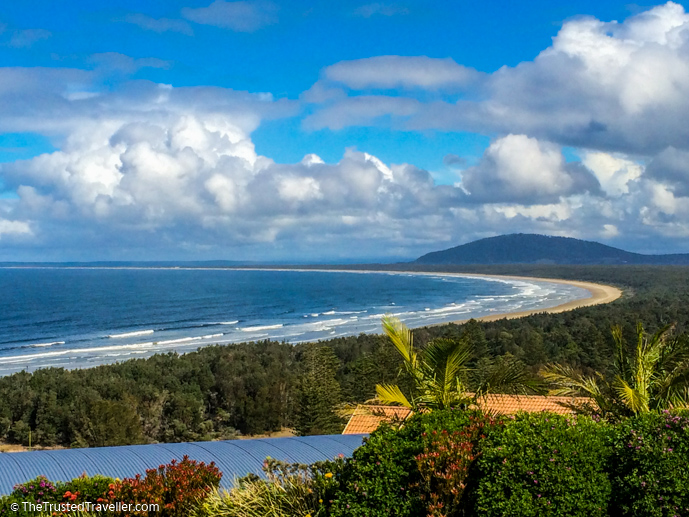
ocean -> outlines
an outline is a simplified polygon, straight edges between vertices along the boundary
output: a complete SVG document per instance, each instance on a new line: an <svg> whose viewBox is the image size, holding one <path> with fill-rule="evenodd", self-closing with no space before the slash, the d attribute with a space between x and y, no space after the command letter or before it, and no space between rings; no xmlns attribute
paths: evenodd
<svg viewBox="0 0 689 517"><path fill-rule="evenodd" d="M206 345L272 339L295 343L365 333L381 333L380 320L384 314L393 314L412 327L501 313L551 307L576 299L590 297L588 291L577 287L534 280L493 279L432 274L311 271L161 268L0 268L0 375L49 367L82 368L173 351L185 353Z"/></svg>

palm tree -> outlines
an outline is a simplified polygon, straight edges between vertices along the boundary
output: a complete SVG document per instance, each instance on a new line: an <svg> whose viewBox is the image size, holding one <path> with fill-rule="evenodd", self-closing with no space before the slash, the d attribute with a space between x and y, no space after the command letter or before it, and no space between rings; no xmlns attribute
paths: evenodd
<svg viewBox="0 0 689 517"><path fill-rule="evenodd" d="M542 372L544 379L554 387L551 394L568 396L583 395L592 398L592 403L573 408L585 413L598 413L608 417L619 418L657 410L689 407L689 341L686 335L677 337L671 335L671 326L665 326L650 337L644 330L642 324L638 322L636 330L636 346L630 351L619 326L614 326L612 330L615 352L612 375L606 376L599 372L586 376L570 367L557 364L546 367Z"/></svg>
<svg viewBox="0 0 689 517"><path fill-rule="evenodd" d="M377 399L384 404L398 404L415 410L424 409L445 409L453 407L465 407L475 403L478 398L483 397L494 390L516 394L524 394L538 389L538 382L530 376L522 362L512 359L505 360L496 363L481 372L475 372L468 365L473 356L473 344L466 338L455 340L441 338L433 340L421 349L414 348L413 334L399 319L386 315L382 320L383 329L403 360L402 370L408 375L412 382L411 392L406 396L398 385L384 384L376 386Z"/></svg>

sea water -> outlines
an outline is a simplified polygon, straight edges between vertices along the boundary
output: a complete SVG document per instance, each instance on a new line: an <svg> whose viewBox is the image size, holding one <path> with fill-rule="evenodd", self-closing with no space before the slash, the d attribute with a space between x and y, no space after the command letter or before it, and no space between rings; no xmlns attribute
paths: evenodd
<svg viewBox="0 0 689 517"><path fill-rule="evenodd" d="M586 290L572 286L534 280L482 278L436 274L164 268L0 268L0 375L47 367L82 368L173 351L184 353L209 344L223 344L270 339L292 342L312 341L357 334L381 332L381 316L392 313L411 327L495 314L551 307L590 295Z"/></svg>

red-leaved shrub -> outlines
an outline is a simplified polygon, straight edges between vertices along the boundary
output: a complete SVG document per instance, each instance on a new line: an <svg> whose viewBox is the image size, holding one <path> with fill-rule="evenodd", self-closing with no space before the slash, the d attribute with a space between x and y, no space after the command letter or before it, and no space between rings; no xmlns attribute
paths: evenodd
<svg viewBox="0 0 689 517"><path fill-rule="evenodd" d="M420 498L427 503L427 517L443 517L454 514L460 507L460 500L463 495L470 467L478 455L478 442L484 438L486 426L494 425L493 421L486 417L478 417L471 415L469 424L461 429L448 432L447 430L438 431L434 430L429 433L423 433L424 451L415 457L422 480L419 485L421 492Z"/></svg>
<svg viewBox="0 0 689 517"><path fill-rule="evenodd" d="M120 513L122 517L137 517L151 515L155 515L159 517L187 517L200 502L207 497L212 490L218 486L222 475L213 462L207 464L190 459L185 455L180 463L173 459L168 465L161 465L156 469L147 470L144 478L139 473L133 478L127 478L110 485L105 503L150 504L158 504L160 508L159 512L132 512Z"/></svg>

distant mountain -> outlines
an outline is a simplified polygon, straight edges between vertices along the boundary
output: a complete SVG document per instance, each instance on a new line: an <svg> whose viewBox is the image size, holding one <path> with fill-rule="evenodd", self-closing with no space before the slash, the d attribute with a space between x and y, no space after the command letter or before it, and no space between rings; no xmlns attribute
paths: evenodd
<svg viewBox="0 0 689 517"><path fill-rule="evenodd" d="M638 264L661 265L689 265L689 254L647 255L629 252L595 242L563 237L557 237L532 234L512 234L483 239L441 251L429 253L417 259L414 263L421 264L568 264Z"/></svg>

